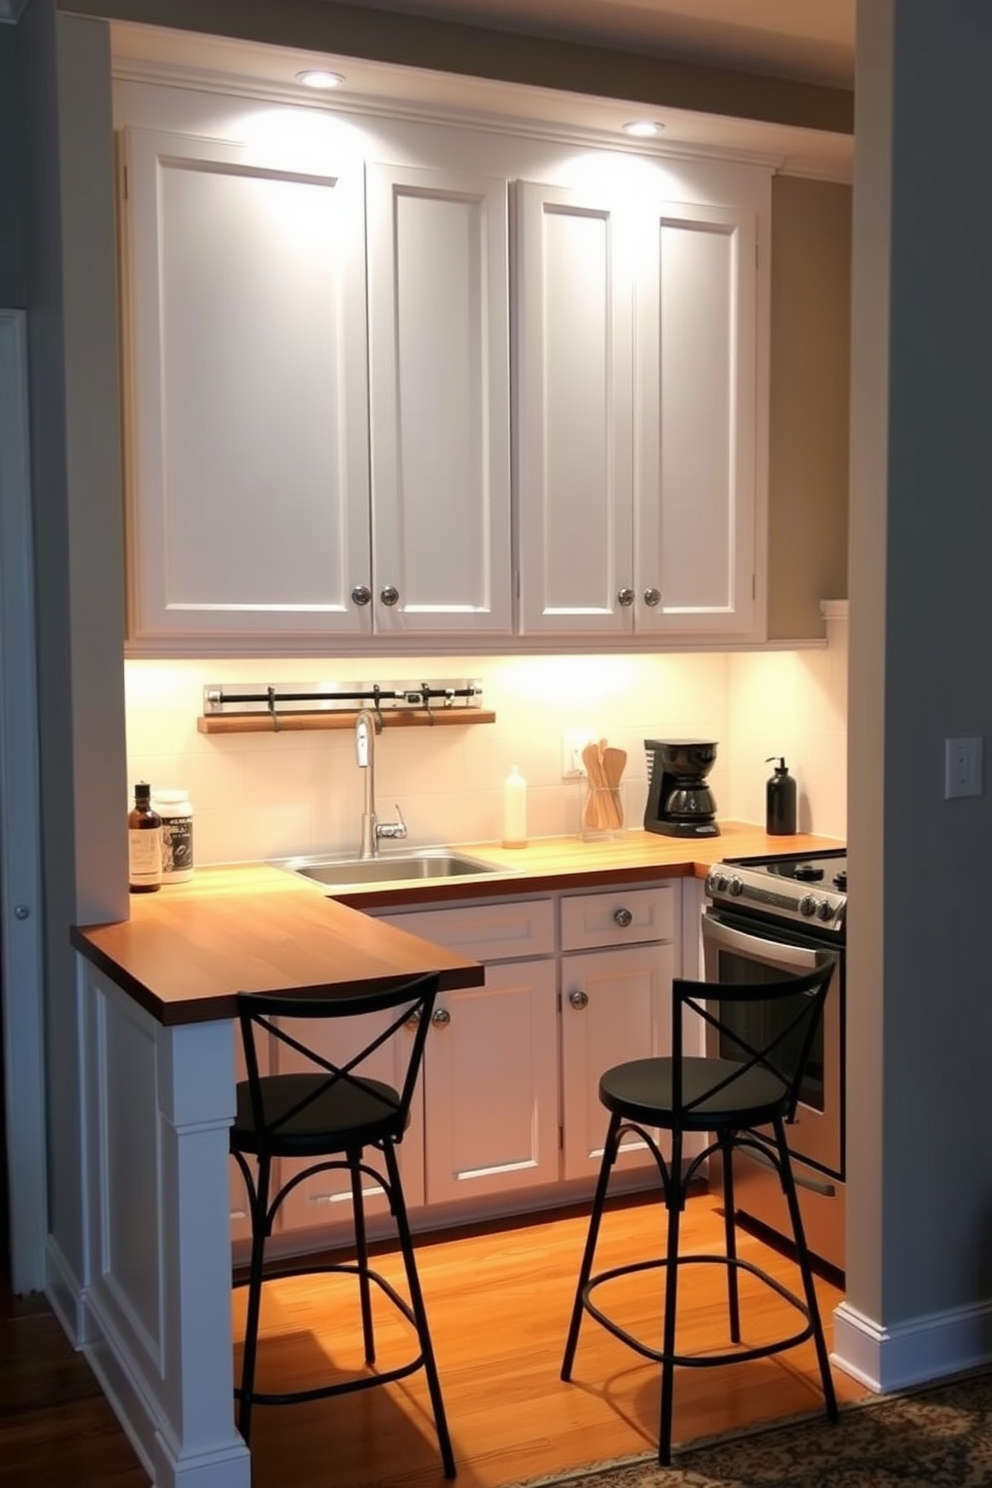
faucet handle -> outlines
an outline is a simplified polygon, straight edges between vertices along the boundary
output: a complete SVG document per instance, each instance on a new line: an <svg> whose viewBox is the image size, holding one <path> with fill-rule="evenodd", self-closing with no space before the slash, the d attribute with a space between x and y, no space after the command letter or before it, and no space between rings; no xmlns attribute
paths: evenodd
<svg viewBox="0 0 992 1488"><path fill-rule="evenodd" d="M408 828L398 803L396 809L398 821L390 823L377 823L375 829L377 837L392 840L406 839L408 832Z"/></svg>

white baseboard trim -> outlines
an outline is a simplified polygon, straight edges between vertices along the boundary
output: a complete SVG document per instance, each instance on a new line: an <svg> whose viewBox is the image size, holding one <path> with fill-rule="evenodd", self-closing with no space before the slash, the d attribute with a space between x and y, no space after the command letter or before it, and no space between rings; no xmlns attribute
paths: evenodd
<svg viewBox="0 0 992 1488"><path fill-rule="evenodd" d="M834 1311L834 1345L831 1359L839 1368L877 1393L887 1393L944 1378L992 1361L992 1301L917 1317L888 1327L866 1317L845 1300Z"/></svg>

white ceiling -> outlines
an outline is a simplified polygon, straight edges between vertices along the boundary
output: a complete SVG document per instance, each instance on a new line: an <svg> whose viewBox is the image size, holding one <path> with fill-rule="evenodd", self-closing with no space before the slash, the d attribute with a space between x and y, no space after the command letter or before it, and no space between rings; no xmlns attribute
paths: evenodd
<svg viewBox="0 0 992 1488"><path fill-rule="evenodd" d="M729 67L847 89L854 86L854 45L856 0L373 0L379 8L463 21L541 35L553 35L611 45L643 48L683 60Z"/></svg>
<svg viewBox="0 0 992 1488"><path fill-rule="evenodd" d="M851 179L853 148L851 136L640 104L637 99L597 98L288 48L125 23L112 24L112 44L116 69L125 75L154 76L164 72L179 80L245 89L319 106L321 101L297 82L296 74L305 67L327 66L346 75L346 89L330 96L334 106L374 107L381 100L412 110L441 109L462 117L511 117L538 127L613 137L630 118L646 112L665 125L658 149L712 151L771 160L783 172L843 181ZM854 0L375 0L375 8L395 10L628 47L713 65L849 86L853 75Z"/></svg>

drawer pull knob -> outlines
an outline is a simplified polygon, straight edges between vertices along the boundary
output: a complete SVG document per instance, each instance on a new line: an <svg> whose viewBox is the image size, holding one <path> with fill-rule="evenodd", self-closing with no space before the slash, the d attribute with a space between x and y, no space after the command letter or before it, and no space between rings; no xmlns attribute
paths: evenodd
<svg viewBox="0 0 992 1488"><path fill-rule="evenodd" d="M569 994L569 1002L571 1006L577 1010L582 1010L586 1008L589 1001L588 994L584 991L580 989L576 989Z"/></svg>
<svg viewBox="0 0 992 1488"><path fill-rule="evenodd" d="M626 928L631 925L633 918L632 912L625 907L619 907L614 911L613 916L614 922L621 928Z"/></svg>
<svg viewBox="0 0 992 1488"><path fill-rule="evenodd" d="M451 1014L446 1008L437 1008L432 1015L432 1024L436 1027L444 1027L451 1023Z"/></svg>
<svg viewBox="0 0 992 1488"><path fill-rule="evenodd" d="M406 1028L412 1031L417 1028L421 1020L421 1011L417 1008L407 1019L405 1025Z"/></svg>

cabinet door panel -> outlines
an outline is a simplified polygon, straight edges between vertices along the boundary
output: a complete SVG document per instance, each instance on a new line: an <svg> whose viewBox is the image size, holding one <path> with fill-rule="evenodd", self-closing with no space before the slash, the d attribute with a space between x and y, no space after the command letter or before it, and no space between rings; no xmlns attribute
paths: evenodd
<svg viewBox="0 0 992 1488"><path fill-rule="evenodd" d="M670 1050L671 1020L671 985L674 967L673 945L656 943L596 953L570 955L562 957L562 1082L565 1178L573 1178L598 1172L609 1114L598 1100L598 1081L605 1070L627 1060L665 1054ZM653 1161L643 1142L628 1136L623 1140L618 1168L641 1167Z"/></svg>
<svg viewBox="0 0 992 1488"><path fill-rule="evenodd" d="M369 168L370 360L375 628L390 635L469 630L486 634L508 634L511 628L510 550L507 187L503 180L373 164ZM380 602L383 586L395 586L400 597L392 607Z"/></svg>
<svg viewBox="0 0 992 1488"><path fill-rule="evenodd" d="M668 205L641 223L638 279L635 508L636 624L638 631L747 634L754 628L757 363L755 325L757 271L753 214L724 209ZM660 590L660 604L645 604L646 591Z"/></svg>
<svg viewBox="0 0 992 1488"><path fill-rule="evenodd" d="M444 993L440 1006L451 1015L449 1024L431 1029L427 1051L427 1202L437 1203L523 1189L558 1180L557 1018L554 962L549 960L487 966L485 986Z"/></svg>
<svg viewBox="0 0 992 1488"><path fill-rule="evenodd" d="M128 307L132 400L128 410L132 639L190 635L355 632L370 628L368 613L351 602L352 587L369 582L368 485L363 179L360 167L317 175L256 157L239 145L135 130L127 134L130 293Z"/></svg>
<svg viewBox="0 0 992 1488"><path fill-rule="evenodd" d="M576 632L624 635L631 627L631 611L618 603L618 590L631 584L631 277L627 252L631 236L622 211L609 202L574 190L523 183L518 189L519 267L517 282L519 477L519 522L521 537L521 622L523 633Z"/></svg>

